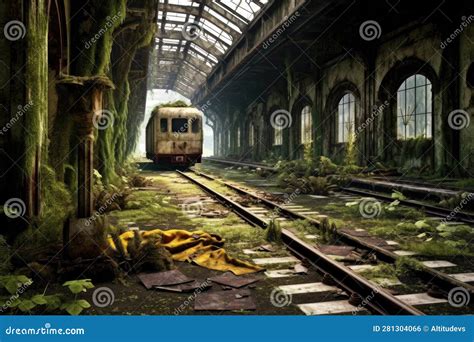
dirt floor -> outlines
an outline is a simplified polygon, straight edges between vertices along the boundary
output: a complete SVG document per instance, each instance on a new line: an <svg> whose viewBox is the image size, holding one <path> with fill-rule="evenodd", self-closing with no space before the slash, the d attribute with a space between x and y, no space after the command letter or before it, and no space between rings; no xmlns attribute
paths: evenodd
<svg viewBox="0 0 474 342"><path fill-rule="evenodd" d="M203 230L209 233L217 234L225 239L224 247L231 256L249 261L254 257L267 257L286 256L290 254L283 248L275 245L275 251L271 253L264 252L250 255L243 253L243 249L251 249L267 243L264 232L261 228L251 226L219 203L215 202L197 187L181 177L175 171L152 171L146 170L142 174L153 181L152 187L133 191L130 203L137 208L111 213L112 222L119 228L124 230L128 227L137 227L142 230L167 229ZM251 295L255 300L257 309L250 311L194 311L193 304L195 293L173 293L156 290L146 290L135 275L129 275L112 283L94 284L98 287L105 286L110 288L115 296L114 304L103 308L93 307L86 314L106 314L145 315L161 314L165 315L220 314L298 315L302 313L294 304L323 300L334 300L338 295L324 293L318 296L311 294L293 296L290 302L282 306L272 305L271 294L277 285L314 282L322 280L317 273L311 270L307 275L299 275L287 278L269 279L262 273L254 274L259 280L256 284L245 287L250 289ZM177 262L176 265L179 270L189 277L203 282L208 278L222 273L184 262ZM222 291L223 287L214 283L207 292ZM209 213L217 217L203 217L199 213Z"/></svg>
<svg viewBox="0 0 474 342"><path fill-rule="evenodd" d="M139 230L170 229L201 230L221 236L225 241L224 247L230 256L248 261L253 258L286 257L292 255L282 246L273 243L274 251L246 254L244 250L255 249L267 243L264 230L250 225L173 170L156 170L149 164L141 164L141 174L152 181L149 187L132 189L126 210L110 212L111 223L122 232L136 226ZM277 286L318 282L323 278L310 267L308 273L280 278L269 278L262 272L245 276L259 278L256 283L245 287L256 304L256 310L210 311L194 311L194 298L202 293L212 293L226 291L240 292L215 283L207 290L182 293L146 289L135 274L125 274L111 283L95 283L95 289L105 287L112 291L114 299L112 304L101 307L94 304L82 314L153 315L221 315L232 314L255 315L303 315L297 304L348 299L342 292L329 292L298 294L282 298L276 298L275 290ZM365 229L375 236L397 241L400 249L414 249L414 241L424 241L429 238L429 234L422 235L422 229L414 226L414 222L427 219L422 213L401 208L394 213L372 219L361 218L356 208L346 206L355 199L332 193L326 196L299 195L291 198L290 204L303 206L321 215L328 215L340 230L347 227ZM276 181L272 176L262 178L253 171L243 168L223 168L210 164L198 165L201 171L242 183L249 189L271 193L282 201L289 198L290 192L277 186ZM450 273L471 272L474 266L470 248L463 253L451 253L451 249L434 246L422 253L418 250L418 260L439 259L452 261L458 266L445 270ZM223 273L184 262L175 262L177 268L188 277L204 283L209 278ZM290 223L281 222L282 227L289 229L308 242L315 243L319 240L308 240L307 235L318 235L318 231L304 220ZM400 279L409 282L411 287L399 286L392 287L394 293L401 294L423 291L424 283L414 279L405 279ZM375 280L381 276L392 277L395 271L384 266L381 270L364 275ZM214 183L213 188L226 195L233 195L229 189ZM440 305L422 308L425 313L439 313ZM440 309L444 314L460 312L446 304ZM292 264L269 265L271 270L292 268ZM93 303L92 289L81 297ZM48 288L48 292L61 291L60 285ZM410 223L409 227L401 227L399 223Z"/></svg>

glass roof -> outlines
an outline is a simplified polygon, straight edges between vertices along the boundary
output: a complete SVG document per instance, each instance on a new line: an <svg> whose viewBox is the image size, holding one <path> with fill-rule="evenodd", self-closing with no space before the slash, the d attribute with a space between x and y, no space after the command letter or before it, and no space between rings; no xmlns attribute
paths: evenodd
<svg viewBox="0 0 474 342"><path fill-rule="evenodd" d="M262 8L267 4L268 0L227 0L213 1L159 0L157 23L158 27L151 63L151 69L150 89L167 89L174 90L189 98L198 86L205 81L207 76L220 61L223 56L237 41L248 25Z"/></svg>

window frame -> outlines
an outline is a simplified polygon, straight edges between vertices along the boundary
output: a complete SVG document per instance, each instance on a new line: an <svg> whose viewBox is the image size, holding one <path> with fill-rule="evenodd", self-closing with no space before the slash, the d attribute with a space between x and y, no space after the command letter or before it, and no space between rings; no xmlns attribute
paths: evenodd
<svg viewBox="0 0 474 342"><path fill-rule="evenodd" d="M174 117L176 118L171 118L171 133L179 133L184 134L189 133L189 119L185 118L179 118ZM178 120L183 121L184 123L179 125L179 128L178 126L176 131L175 129L174 122Z"/></svg>
<svg viewBox="0 0 474 342"><path fill-rule="evenodd" d="M396 136L397 140L404 141L411 139L419 138L432 139L434 126L433 125L434 118L433 113L433 87L432 83L428 77L420 73L415 73L405 78L397 89L396 96L396 117L395 121L396 131ZM421 91L423 88L424 98L423 108L420 110L417 96ZM424 124L424 128L422 133L418 133L418 125L421 124L421 120ZM423 78L422 84L416 84L419 77ZM411 135L409 132L411 124L413 127L413 132ZM404 125L402 133L400 123ZM407 113L410 112L408 122L407 120ZM411 103L414 110L409 109ZM400 103L403 97L403 104ZM422 116L423 120L420 119Z"/></svg>
<svg viewBox="0 0 474 342"><path fill-rule="evenodd" d="M169 131L168 122L168 118L160 118L160 133L168 133ZM163 127L163 122L167 123L166 124L166 129L167 130L163 131L164 125Z"/></svg>
<svg viewBox="0 0 474 342"><path fill-rule="evenodd" d="M201 121L199 117L195 117L190 119L191 123L191 133L195 134L199 134L200 132L201 125L200 121ZM196 131L195 129L196 126Z"/></svg>
<svg viewBox="0 0 474 342"><path fill-rule="evenodd" d="M337 105L336 116L336 140L335 138L337 144L348 144L349 132L355 133L355 128L357 113L357 107L358 103L357 96L351 91L346 91L340 98ZM346 120L346 104L347 106L347 116L350 120ZM342 109L342 130L341 127L341 107ZM350 125L349 129L344 128L346 124ZM351 108L353 112L351 121ZM341 131L342 133L342 138L341 135Z"/></svg>
<svg viewBox="0 0 474 342"><path fill-rule="evenodd" d="M310 105L306 105L301 109L300 116L300 143L303 144L311 143L313 142L312 117L312 106ZM304 110L308 109L308 111Z"/></svg>
<svg viewBox="0 0 474 342"><path fill-rule="evenodd" d="M237 138L237 148L240 148L241 146L241 128L239 125L237 128L236 136L237 134L236 140Z"/></svg>
<svg viewBox="0 0 474 342"><path fill-rule="evenodd" d="M255 127L253 123L250 123L249 126L249 147L253 147L255 143L254 141L255 131Z"/></svg>
<svg viewBox="0 0 474 342"><path fill-rule="evenodd" d="M283 131L284 129L280 127L274 127L273 134L273 146L282 146L283 144Z"/></svg>

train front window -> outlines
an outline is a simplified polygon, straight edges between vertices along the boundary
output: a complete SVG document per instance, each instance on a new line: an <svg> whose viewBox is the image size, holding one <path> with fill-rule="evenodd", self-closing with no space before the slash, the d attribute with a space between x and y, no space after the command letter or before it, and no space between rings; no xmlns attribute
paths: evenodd
<svg viewBox="0 0 474 342"><path fill-rule="evenodd" d="M175 133L187 133L188 131L188 119L182 118L176 118L172 119L172 132Z"/></svg>
<svg viewBox="0 0 474 342"><path fill-rule="evenodd" d="M161 118L160 121L160 132L162 133L166 133L168 130L168 120L165 118Z"/></svg>
<svg viewBox="0 0 474 342"><path fill-rule="evenodd" d="M199 121L201 121L197 118L193 118L195 119L192 119L191 129L192 133L199 133L199 126L200 128Z"/></svg>

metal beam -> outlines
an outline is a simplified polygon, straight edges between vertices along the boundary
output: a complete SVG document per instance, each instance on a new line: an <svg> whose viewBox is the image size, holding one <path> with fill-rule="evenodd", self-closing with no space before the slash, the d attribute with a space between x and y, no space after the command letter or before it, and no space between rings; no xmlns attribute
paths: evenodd
<svg viewBox="0 0 474 342"><path fill-rule="evenodd" d="M223 31L227 33L232 36L234 41L238 39L241 33L232 28L216 18L206 11L200 11L199 7L185 6L181 5L163 4L159 3L158 8L160 11L164 11L165 8L168 13L179 13L183 14L192 15L198 18L202 18L210 22L221 29Z"/></svg>
<svg viewBox="0 0 474 342"><path fill-rule="evenodd" d="M182 53L173 52L165 51L160 52L157 57L158 61L161 60L168 60L175 61L184 60L191 64L196 68L202 71L206 74L207 74L213 69L207 65L203 62L201 61L197 58L191 55L186 55L186 56Z"/></svg>
<svg viewBox="0 0 474 342"><path fill-rule="evenodd" d="M212 0L208 0L207 2L206 0L206 6L225 18L237 26L243 31L246 27L249 21L245 19L235 15L231 12L230 12L219 6Z"/></svg>
<svg viewBox="0 0 474 342"><path fill-rule="evenodd" d="M207 35L213 38L214 39L227 47L230 47L230 44L222 40L222 38L221 38L213 33L214 32L209 31L204 27L202 27L202 33L203 31L204 35ZM167 20L166 23L175 25L180 26L184 25L183 24L183 22L177 21ZM164 27L164 26L165 25L161 26Z"/></svg>
<svg viewBox="0 0 474 342"><path fill-rule="evenodd" d="M214 44L210 42L203 39L200 36L193 41L191 41L202 49L219 59L224 53L216 48ZM168 30L164 32L157 32L156 38L160 39L164 39L183 40L184 38L181 31L176 31Z"/></svg>

